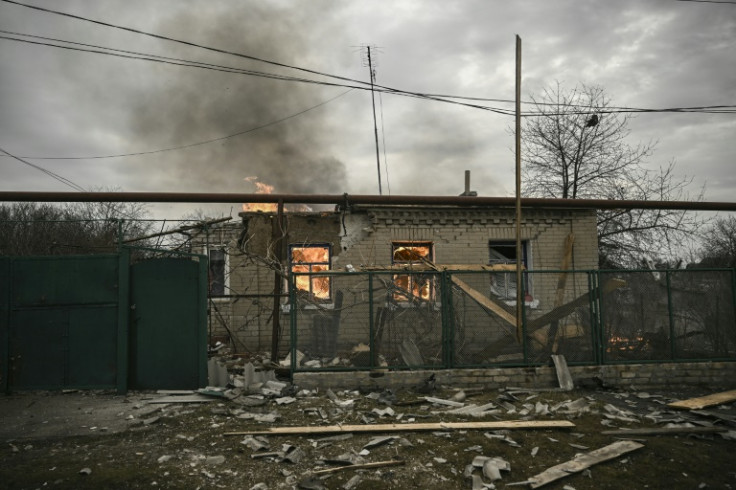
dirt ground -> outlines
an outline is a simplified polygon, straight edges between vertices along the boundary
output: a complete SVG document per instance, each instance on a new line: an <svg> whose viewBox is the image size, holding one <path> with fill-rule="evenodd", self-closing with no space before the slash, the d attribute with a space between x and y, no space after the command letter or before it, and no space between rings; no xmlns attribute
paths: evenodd
<svg viewBox="0 0 736 490"><path fill-rule="evenodd" d="M706 389L671 392L598 390L541 392L509 389L474 391L440 387L428 394L415 391L363 393L357 391L307 392L288 385L282 392L231 399L206 395L207 402L193 402L191 395L132 392L124 396L101 392L27 393L0 396L0 489L57 489L210 488L235 489L468 489L529 487L528 481L548 468L626 438L602 432L620 428L717 427L728 432L666 435L634 435L643 447L543 486L561 489L662 489L736 488L736 403L713 407L700 414L668 409L667 402L713 393ZM575 427L560 429L540 428L505 430L470 429L413 431L400 429L402 423L516 421L571 421ZM391 432L251 436L227 433L293 426L328 427L347 425L397 424L399 429ZM482 465L494 456L508 463L509 471L500 462L500 479L493 481L494 469ZM361 469L357 464L390 463ZM427 396L439 399L435 404Z"/></svg>

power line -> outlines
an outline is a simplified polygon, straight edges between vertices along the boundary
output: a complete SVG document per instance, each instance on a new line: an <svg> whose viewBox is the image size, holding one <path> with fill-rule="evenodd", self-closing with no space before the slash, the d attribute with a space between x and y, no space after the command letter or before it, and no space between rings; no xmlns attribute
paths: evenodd
<svg viewBox="0 0 736 490"><path fill-rule="evenodd" d="M736 1L716 0L678 0L676 1L686 2L703 3L724 4L736 4Z"/></svg>
<svg viewBox="0 0 736 490"><path fill-rule="evenodd" d="M68 41L27 34L11 33L16 35L97 48L93 49L80 48L2 36L0 38L18 42L103 55L189 67L288 81L362 90L370 90L370 87L343 84L282 75L196 61L168 57ZM413 92L386 87L376 84L373 90L394 95L424 99L453 104L488 111L504 115L513 115L510 110L488 106L460 102L451 99L465 100L490 101L511 103L515 101L505 99L472 97L440 94ZM705 106L662 108L611 107L602 113L650 113L673 112L693 112L718 114L725 113L734 113L736 109L735 105ZM575 107L580 108L580 114L585 114L590 111L590 107L582 105L523 101L524 104L542 106ZM528 117L553 114L537 112L526 112L521 116ZM10 31L0 30L0 32L9 33Z"/></svg>
<svg viewBox="0 0 736 490"><path fill-rule="evenodd" d="M82 160L103 159L144 155L191 148L220 141L249 133L275 125L298 116L327 104L347 94L354 89L349 89L343 93L303 110L285 117L245 130L224 136L204 141L162 149L121 154L77 157L42 157L24 156L27 158L37 160Z"/></svg>
<svg viewBox="0 0 736 490"><path fill-rule="evenodd" d="M42 172L70 187L81 192L86 192L86 190L72 181L55 173L44 168L29 162L8 152L0 147L0 151L4 153L8 156Z"/></svg>
<svg viewBox="0 0 736 490"><path fill-rule="evenodd" d="M24 43L97 54L107 55L116 57L154 62L178 66L184 66L211 70L229 73L248 75L280 80L307 83L335 87L342 87L363 90L370 90L370 87L343 84L288 76L211 64L202 62L182 60L154 55L143 54L139 56L127 54L121 50L101 47L101 50L97 50L52 44L47 42L32 41L4 36L0 36L0 39L4 39ZM396 95L426 99L484 110L504 115L511 115L510 111L501 108L497 108L475 104L464 103L423 94L411 92L375 85L374 90ZM361 84L366 82L357 81Z"/></svg>

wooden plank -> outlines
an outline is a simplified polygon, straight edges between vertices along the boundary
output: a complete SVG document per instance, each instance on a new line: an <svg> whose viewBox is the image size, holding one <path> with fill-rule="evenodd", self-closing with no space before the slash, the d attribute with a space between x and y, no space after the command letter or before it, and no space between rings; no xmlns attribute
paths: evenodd
<svg viewBox="0 0 736 490"><path fill-rule="evenodd" d="M504 321L514 328L516 328L516 317L510 313L502 306L488 297L476 290L460 279L456 277L452 277L452 282L478 303L495 314Z"/></svg>
<svg viewBox="0 0 736 490"><path fill-rule="evenodd" d="M590 293L585 293L572 301L552 310L538 318L528 322L528 331L532 332L554 321L559 320L572 313L577 308L589 304L590 300ZM626 285L625 281L620 279L612 278L605 283L602 288L602 294L607 294ZM598 291L596 288L592 295L597 295Z"/></svg>
<svg viewBox="0 0 736 490"><path fill-rule="evenodd" d="M601 434L608 435L621 435L625 436L634 435L662 435L685 434L712 433L726 432L730 429L723 427L670 427L666 428L653 428L623 429L600 432Z"/></svg>
<svg viewBox="0 0 736 490"><path fill-rule="evenodd" d="M558 380L559 385L563 390L568 391L572 390L574 388L574 384L565 359L563 355L551 355L552 359L554 363Z"/></svg>
<svg viewBox="0 0 736 490"><path fill-rule="evenodd" d="M442 271L478 271L501 272L512 272L516 270L516 264L491 264L487 265L477 264L440 264L415 263L411 264L407 264L380 266L371 266L365 265L360 267L361 270L368 271L425 271L429 270Z"/></svg>
<svg viewBox="0 0 736 490"><path fill-rule="evenodd" d="M561 265L561 272L559 277L555 295L554 306L556 308L563 305L564 293L568 274L567 270L569 269L572 258L574 239L574 234L570 233L566 238L564 246L564 250L563 259Z"/></svg>
<svg viewBox="0 0 736 490"><path fill-rule="evenodd" d="M565 477L571 474L581 472L593 465L613 459L622 455L644 447L644 445L633 441L618 441L609 445L587 453L579 455L569 461L552 467L532 477L527 480L531 488L538 488Z"/></svg>
<svg viewBox="0 0 736 490"><path fill-rule="evenodd" d="M699 410L704 408L734 401L736 401L736 390L731 390L729 391L721 392L701 397L693 398L669 403L667 406L671 408L695 410Z"/></svg>
<svg viewBox="0 0 736 490"><path fill-rule="evenodd" d="M423 431L460 430L545 429L568 428L576 427L571 421L551 420L549 421L505 421L453 422L402 424L343 425L321 426L275 427L266 430L261 430L223 433L226 436L259 435L315 434L330 433L341 433L356 432L360 433L375 432L400 432Z"/></svg>
<svg viewBox="0 0 736 490"><path fill-rule="evenodd" d="M405 465L405 460L390 460L388 461L382 461L369 463L357 464L353 464L342 466L321 470L313 471L312 474L316 475L321 474L325 474L337 472L347 470L367 469L391 466Z"/></svg>

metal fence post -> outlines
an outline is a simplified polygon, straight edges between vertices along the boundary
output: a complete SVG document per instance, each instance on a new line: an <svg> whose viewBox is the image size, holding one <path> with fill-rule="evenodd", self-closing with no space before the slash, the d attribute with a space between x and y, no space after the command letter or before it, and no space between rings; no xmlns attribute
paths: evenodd
<svg viewBox="0 0 736 490"><path fill-rule="evenodd" d="M293 383L293 376L297 367L297 333L297 319L296 312L298 308L297 302L296 285L296 277L297 273L293 273L288 275L289 309L290 341L290 374L291 380Z"/></svg>
<svg viewBox="0 0 736 490"><path fill-rule="evenodd" d="M670 336L670 351L671 359L676 360L677 354L675 340L675 330L673 310L672 300L672 296L671 279L670 270L666 270L665 272L667 291L667 297L668 313Z"/></svg>
<svg viewBox="0 0 736 490"><path fill-rule="evenodd" d="M602 322L601 306L596 294L600 287L600 280L599 271L588 271L588 289L591 329L591 348L593 349L594 361L596 365L600 365L604 364L604 357L605 352L604 347L604 339Z"/></svg>
<svg viewBox="0 0 736 490"><path fill-rule="evenodd" d="M369 271L368 274L368 290L369 312L369 344L370 354L369 366L372 370L379 364L375 348L374 321L375 323L373 297L373 273Z"/></svg>
<svg viewBox="0 0 736 490"><path fill-rule="evenodd" d="M440 297L441 305L442 344L443 352L443 363L446 368L454 368L454 348L455 328L454 315L452 303L452 297L450 285L450 273L443 271L440 275L440 283L441 293Z"/></svg>

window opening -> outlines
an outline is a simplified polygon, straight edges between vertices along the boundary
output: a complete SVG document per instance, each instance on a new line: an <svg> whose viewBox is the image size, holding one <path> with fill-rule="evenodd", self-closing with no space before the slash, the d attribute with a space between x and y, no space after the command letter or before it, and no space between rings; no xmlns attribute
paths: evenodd
<svg viewBox="0 0 736 490"><path fill-rule="evenodd" d="M291 273L315 273L329 271L331 267L331 260L330 245L322 244L316 244L312 245L291 245L290 250ZM297 290L308 294L311 298L319 300L329 300L331 297L331 282L329 276L295 275L295 282Z"/></svg>
<svg viewBox="0 0 736 490"><path fill-rule="evenodd" d="M506 272L497 272L491 273L491 293L503 299L515 301L517 288L515 271L510 271ZM489 264L493 265L498 264L504 264L513 265L517 264L516 242L512 241L489 242ZM528 275L526 271L528 268L528 241L522 241L522 265L524 270L522 276L524 290L528 298L530 294L530 288Z"/></svg>
<svg viewBox="0 0 736 490"><path fill-rule="evenodd" d="M396 289L393 294L393 299L397 301L408 301L412 299L430 300L434 298L433 274L415 273L411 274L397 274L393 275L393 282ZM397 265L404 265L423 264L425 260L433 261L433 248L431 242L394 242L392 245L392 264Z"/></svg>
<svg viewBox="0 0 736 490"><path fill-rule="evenodd" d="M208 273L209 295L211 297L223 296L226 294L227 284L226 270L227 262L227 255L225 250L221 249L208 249L209 267Z"/></svg>

